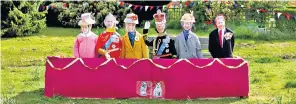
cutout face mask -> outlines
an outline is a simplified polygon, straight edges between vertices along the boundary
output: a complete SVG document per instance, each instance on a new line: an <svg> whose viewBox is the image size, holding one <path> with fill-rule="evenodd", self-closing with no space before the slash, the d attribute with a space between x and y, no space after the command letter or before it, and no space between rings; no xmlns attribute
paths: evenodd
<svg viewBox="0 0 296 104"><path fill-rule="evenodd" d="M225 26L225 22L224 17L220 16L216 18L215 22L218 29L223 29Z"/></svg>
<svg viewBox="0 0 296 104"><path fill-rule="evenodd" d="M156 28L159 34L160 33L164 33L165 28L165 24L156 24Z"/></svg>
<svg viewBox="0 0 296 104"><path fill-rule="evenodd" d="M185 30L190 30L192 28L193 24L192 22L182 22L182 25Z"/></svg>
<svg viewBox="0 0 296 104"><path fill-rule="evenodd" d="M84 34L88 33L89 29L89 27L87 26L81 26L81 32Z"/></svg>
<svg viewBox="0 0 296 104"><path fill-rule="evenodd" d="M113 28L115 24L115 22L111 20L105 20L104 23L107 28Z"/></svg>
<svg viewBox="0 0 296 104"><path fill-rule="evenodd" d="M135 28L136 24L132 23L126 23L125 25L127 33L128 32L135 32Z"/></svg>

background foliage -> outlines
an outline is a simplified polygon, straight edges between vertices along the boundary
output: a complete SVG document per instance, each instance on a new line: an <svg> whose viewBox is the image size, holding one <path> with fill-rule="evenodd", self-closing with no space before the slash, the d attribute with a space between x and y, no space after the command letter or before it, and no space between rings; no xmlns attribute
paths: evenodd
<svg viewBox="0 0 296 104"><path fill-rule="evenodd" d="M42 1L1 1L1 37L9 37L22 36L31 35L32 33L36 33L40 31L42 29L46 27L45 20L45 12L38 12L38 8Z"/></svg>

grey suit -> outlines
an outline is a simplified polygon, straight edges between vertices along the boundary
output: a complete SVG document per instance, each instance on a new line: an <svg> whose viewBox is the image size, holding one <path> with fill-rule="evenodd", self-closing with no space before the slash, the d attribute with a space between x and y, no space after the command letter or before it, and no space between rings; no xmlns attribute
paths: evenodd
<svg viewBox="0 0 296 104"><path fill-rule="evenodd" d="M189 34L187 42L186 40L185 40L183 32L182 32L176 37L175 42L175 46L177 53L177 58L203 58L203 56L201 52L201 45L197 35L194 33L190 31Z"/></svg>

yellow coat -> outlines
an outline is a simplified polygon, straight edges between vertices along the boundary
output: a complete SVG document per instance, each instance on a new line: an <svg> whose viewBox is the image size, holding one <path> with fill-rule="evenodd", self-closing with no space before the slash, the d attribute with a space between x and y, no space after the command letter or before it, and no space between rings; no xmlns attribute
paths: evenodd
<svg viewBox="0 0 296 104"><path fill-rule="evenodd" d="M121 52L120 54L121 58L128 58L135 59L148 58L148 48L145 43L144 40L143 36L140 33L136 32L136 38L135 36L134 47L132 47L132 46L129 39L128 33L125 34L122 39L122 45ZM136 39L137 38L138 36L138 39Z"/></svg>

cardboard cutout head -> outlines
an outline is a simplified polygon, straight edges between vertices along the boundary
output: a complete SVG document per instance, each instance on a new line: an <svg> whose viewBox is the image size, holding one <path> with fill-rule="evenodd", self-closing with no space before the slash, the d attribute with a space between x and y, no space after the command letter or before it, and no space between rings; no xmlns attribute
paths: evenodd
<svg viewBox="0 0 296 104"><path fill-rule="evenodd" d="M136 27L136 24L138 24L138 16L137 15L133 13L129 13L129 15L128 13L125 19L124 20L127 33L128 32L134 32Z"/></svg>
<svg viewBox="0 0 296 104"><path fill-rule="evenodd" d="M118 22L116 19L116 17L110 13L105 17L104 21L104 25L108 28L115 28L115 27Z"/></svg>
<svg viewBox="0 0 296 104"><path fill-rule="evenodd" d="M184 30L191 30L192 26L193 28L193 23L191 22L182 22L182 26Z"/></svg>
<svg viewBox="0 0 296 104"><path fill-rule="evenodd" d="M186 13L182 16L180 22L181 20L181 24L183 28L183 29L188 30L190 30L192 28L193 24L194 22L195 24L195 18L193 14L193 11L190 12L192 13Z"/></svg>
<svg viewBox="0 0 296 104"><path fill-rule="evenodd" d="M166 21L166 17L165 13L161 12L161 10L157 10L157 14L156 12L153 16L154 20L155 18L156 29L158 33L164 33L165 31Z"/></svg>
<svg viewBox="0 0 296 104"><path fill-rule="evenodd" d="M95 24L95 21L92 17L91 13L84 13L81 15L81 19L78 23L78 24L81 28L81 32L84 34L88 33L91 29L92 28L92 24Z"/></svg>
<svg viewBox="0 0 296 104"><path fill-rule="evenodd" d="M221 14L220 14L216 16L215 20L215 24L218 29L224 29L225 27L225 17Z"/></svg>
<svg viewBox="0 0 296 104"><path fill-rule="evenodd" d="M158 33L164 33L165 31L165 25L163 24L156 24L156 29Z"/></svg>
<svg viewBox="0 0 296 104"><path fill-rule="evenodd" d="M81 25L81 32L84 34L88 33L90 29L88 25Z"/></svg>
<svg viewBox="0 0 296 104"><path fill-rule="evenodd" d="M126 31L129 32L135 32L136 24L132 23L125 23Z"/></svg>

